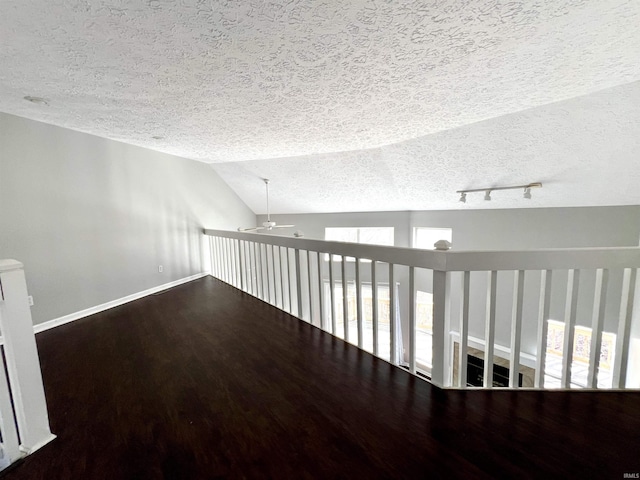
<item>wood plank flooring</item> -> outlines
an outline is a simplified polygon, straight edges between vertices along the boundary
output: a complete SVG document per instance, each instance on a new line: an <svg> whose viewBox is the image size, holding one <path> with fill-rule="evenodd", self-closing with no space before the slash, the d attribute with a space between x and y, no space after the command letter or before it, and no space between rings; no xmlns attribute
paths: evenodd
<svg viewBox="0 0 640 480"><path fill-rule="evenodd" d="M321 479L500 478L623 478L624 473L640 473L640 393L589 392L444 391L208 276L207 277L37 335L52 429L58 438L5 474L3 479L204 479L227 478Z"/></svg>

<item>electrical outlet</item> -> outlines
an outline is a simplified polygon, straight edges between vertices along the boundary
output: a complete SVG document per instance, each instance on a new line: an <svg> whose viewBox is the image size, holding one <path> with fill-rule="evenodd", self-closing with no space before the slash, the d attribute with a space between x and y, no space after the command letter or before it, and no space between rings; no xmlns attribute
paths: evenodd
<svg viewBox="0 0 640 480"><path fill-rule="evenodd" d="M28 302L29 306L33 306L34 304L33 296L29 295L28 298Z"/></svg>
<svg viewBox="0 0 640 480"><path fill-rule="evenodd" d="M160 265L158 267L158 272L161 273L163 272L163 267L164 266Z"/></svg>

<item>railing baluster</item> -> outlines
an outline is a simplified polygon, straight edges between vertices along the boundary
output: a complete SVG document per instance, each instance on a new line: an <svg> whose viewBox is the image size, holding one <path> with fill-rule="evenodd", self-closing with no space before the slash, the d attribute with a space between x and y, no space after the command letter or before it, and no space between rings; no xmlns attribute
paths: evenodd
<svg viewBox="0 0 640 480"><path fill-rule="evenodd" d="M411 373L416 373L416 307L415 276L415 268L411 265L409 268L409 369Z"/></svg>
<svg viewBox="0 0 640 480"><path fill-rule="evenodd" d="M389 311L390 333L390 363L394 365L398 365L397 356L396 322L396 298L394 274L394 264L389 262Z"/></svg>
<svg viewBox="0 0 640 480"><path fill-rule="evenodd" d="M238 288L239 284L238 275L238 270L237 266L238 258L237 251L236 247L237 247L235 239L231 239L232 249L232 258L233 262L234 280L234 287Z"/></svg>
<svg viewBox="0 0 640 480"><path fill-rule="evenodd" d="M250 278L251 290L251 294L255 297L257 297L257 285L255 281L256 270L255 266L254 249L254 241L249 241L247 246L248 262Z"/></svg>
<svg viewBox="0 0 640 480"><path fill-rule="evenodd" d="M221 246L222 238L220 237L215 237L215 247L217 259L217 267L218 273L217 278L221 280L222 280L223 276L223 263L222 259Z"/></svg>
<svg viewBox="0 0 640 480"><path fill-rule="evenodd" d="M335 296L334 270L333 265L333 255L329 254L329 272L330 294L330 300L331 306L330 310L331 316L331 333L337 337L337 320Z"/></svg>
<svg viewBox="0 0 640 480"><path fill-rule="evenodd" d="M227 239L222 237L220 245L220 249L222 268L222 280L228 283L228 266L227 262L228 258L227 253Z"/></svg>
<svg viewBox="0 0 640 480"><path fill-rule="evenodd" d="M281 293L281 299L282 309L286 311L285 300L285 282L284 278L285 278L283 270L284 270L284 264L282 251L283 247L279 246L278 248L279 268L280 273Z"/></svg>
<svg viewBox="0 0 640 480"><path fill-rule="evenodd" d="M267 244L262 245L264 252L264 267L265 273L264 277L266 281L267 293L266 299L265 299L267 303L271 303L271 290L270 279L269 262Z"/></svg>
<svg viewBox="0 0 640 480"><path fill-rule="evenodd" d="M287 276L288 284L289 306L289 313L293 314L293 286L291 280L290 257L289 248L286 248L286 260Z"/></svg>
<svg viewBox="0 0 640 480"><path fill-rule="evenodd" d="M273 292L273 306L277 306L278 302L277 295L277 291L276 270L277 270L275 260L275 250L273 245L270 245L270 248L272 268Z"/></svg>
<svg viewBox="0 0 640 480"><path fill-rule="evenodd" d="M251 283L251 256L249 252L249 248L250 242L246 241L244 243L244 275L247 280L247 292L253 295L253 286Z"/></svg>
<svg viewBox="0 0 640 480"><path fill-rule="evenodd" d="M235 245L234 239L229 239L230 262L231 270L231 284L235 287L237 287L236 264Z"/></svg>
<svg viewBox="0 0 640 480"><path fill-rule="evenodd" d="M317 268L318 278L318 304L319 308L320 328L326 331L327 329L326 321L324 317L324 304L323 306L324 298L324 287L323 283L322 270L321 254L318 250L316 253Z"/></svg>
<svg viewBox="0 0 640 480"><path fill-rule="evenodd" d="M462 277L461 305L460 324L459 350L458 363L458 387L465 388L467 383L468 349L469 321L469 303L470 281L470 271L464 271Z"/></svg>
<svg viewBox="0 0 640 480"><path fill-rule="evenodd" d="M226 268L224 252L224 243L225 239L223 237L219 237L218 240L218 245L217 245L220 264L219 269L220 267L220 274L219 278L221 281L225 281L225 270Z"/></svg>
<svg viewBox="0 0 640 480"><path fill-rule="evenodd" d="M510 358L509 388L517 388L519 384L520 356L522 327L524 284L524 280L525 270L517 270L514 275L514 287L512 311L511 337L510 348Z"/></svg>
<svg viewBox="0 0 640 480"><path fill-rule="evenodd" d="M225 261L224 252L223 248L225 239L222 237L218 237L217 247L219 259L219 268L220 272L219 279L224 282L225 279Z"/></svg>
<svg viewBox="0 0 640 480"><path fill-rule="evenodd" d="M216 244L218 237L216 236L209 236L210 246L210 253L212 260L212 274L215 278L219 278L218 268L219 268L217 255Z"/></svg>
<svg viewBox="0 0 640 480"><path fill-rule="evenodd" d="M343 320L344 340L348 342L349 338L348 307L347 283L346 272L346 258L343 254L341 264L342 285L343 299Z"/></svg>
<svg viewBox="0 0 640 480"><path fill-rule="evenodd" d="M250 241L243 241L243 254L244 270L246 291L250 293L252 292L251 275L251 265L249 251Z"/></svg>
<svg viewBox="0 0 640 480"><path fill-rule="evenodd" d="M252 253L253 247L252 249L253 242L248 241L246 246L246 250L248 270L250 290L250 292L255 298L256 294L255 289L254 274L255 270L253 264L253 257Z"/></svg>
<svg viewBox="0 0 640 480"><path fill-rule="evenodd" d="M372 299L372 317L373 339L373 356L379 356L379 350L378 313L378 297L376 277L376 261L372 259L371 264L371 277Z"/></svg>
<svg viewBox="0 0 640 480"><path fill-rule="evenodd" d="M548 322L550 309L551 293L552 270L542 270L541 275L538 320L537 347L536 367L534 383L535 388L543 388L545 380L545 368L548 330Z"/></svg>
<svg viewBox="0 0 640 480"><path fill-rule="evenodd" d="M238 240L238 260L240 263L240 279L242 286L242 290L246 292L247 290L247 279L245 273L246 263L245 265L244 248L244 240Z"/></svg>
<svg viewBox="0 0 640 480"><path fill-rule="evenodd" d="M294 254L295 252L295 267L296 283L297 305L297 317L304 320L304 317L302 307L302 287L301 285L302 281L301 277L300 256L300 250L296 248Z"/></svg>
<svg viewBox="0 0 640 480"><path fill-rule="evenodd" d="M270 288L269 281L268 262L266 249L264 244L260 243L259 248L260 264L262 281L263 289L263 299L266 303L270 303Z"/></svg>
<svg viewBox="0 0 640 480"><path fill-rule="evenodd" d="M233 239L229 239L228 242L229 261L230 275L230 284L235 287L236 285L235 259L234 248L234 243Z"/></svg>
<svg viewBox="0 0 640 480"><path fill-rule="evenodd" d="M493 362L494 354L495 332L496 306L497 276L497 271L490 271L488 275L487 301L486 306L485 342L485 355L484 362L483 385L486 388L493 388Z"/></svg>
<svg viewBox="0 0 640 480"><path fill-rule="evenodd" d="M242 250L242 241L237 239L237 255L236 260L238 268L238 288L244 291L243 265Z"/></svg>
<svg viewBox="0 0 640 480"><path fill-rule="evenodd" d="M307 271L308 283L309 317L309 322L313 325L313 310L312 289L312 285L311 262L311 251L307 249Z"/></svg>
<svg viewBox="0 0 640 480"><path fill-rule="evenodd" d="M259 246L260 268L261 272L261 281L263 289L263 300L269 304L269 287L267 266L265 260L265 253L264 244L260 243Z"/></svg>
<svg viewBox="0 0 640 480"><path fill-rule="evenodd" d="M254 257L255 277L257 298L262 298L262 290L260 270L259 262L258 249L258 243L254 241L254 247L253 249Z"/></svg>
<svg viewBox="0 0 640 480"><path fill-rule="evenodd" d="M356 315L357 327L358 347L362 349L364 340L363 335L363 327L362 304L361 282L360 273L360 259L355 257L355 262L356 302Z"/></svg>
<svg viewBox="0 0 640 480"><path fill-rule="evenodd" d="M245 288L244 268L243 255L243 242L239 240L238 241L238 258L240 267L239 270L240 280L240 284L241 290L246 291Z"/></svg>
<svg viewBox="0 0 640 480"><path fill-rule="evenodd" d="M216 267L217 269L214 249L214 245L215 237L213 236L208 236L209 251L209 255L211 260L211 275L215 278L217 278Z"/></svg>
<svg viewBox="0 0 640 480"><path fill-rule="evenodd" d="M230 265L229 244L229 239L225 237L224 242L224 251L225 273L225 281L226 283L230 283Z"/></svg>
<svg viewBox="0 0 640 480"><path fill-rule="evenodd" d="M592 330L589 360L589 367L587 377L587 388L598 388L598 369L600 360L603 328L606 304L606 297L608 286L609 269L597 269L592 322Z"/></svg>
<svg viewBox="0 0 640 480"><path fill-rule="evenodd" d="M288 312L293 315L293 291L291 281L291 275L290 266L291 262L290 257L290 249L286 246L284 251L285 257L285 268L286 288L288 308L289 308Z"/></svg>
<svg viewBox="0 0 640 480"><path fill-rule="evenodd" d="M257 271L257 275L260 295L259 299L265 300L266 295L264 282L264 278L262 258L262 243L256 243L256 253Z"/></svg>
<svg viewBox="0 0 640 480"><path fill-rule="evenodd" d="M613 372L613 388L625 388L627 375L631 324L634 304L634 298L636 286L637 269L626 268L624 269L619 318L618 332L616 342Z"/></svg>
<svg viewBox="0 0 640 480"><path fill-rule="evenodd" d="M576 321L578 296L579 286L580 270L570 269L568 273L567 287L564 319L565 323L563 345L562 373L561 384L563 388L570 388L571 378L571 371L573 355L574 335L574 329Z"/></svg>
<svg viewBox="0 0 640 480"><path fill-rule="evenodd" d="M259 266L262 290L262 300L268 303L269 299L268 278L268 273L266 270L264 258L264 246L261 242L258 245Z"/></svg>

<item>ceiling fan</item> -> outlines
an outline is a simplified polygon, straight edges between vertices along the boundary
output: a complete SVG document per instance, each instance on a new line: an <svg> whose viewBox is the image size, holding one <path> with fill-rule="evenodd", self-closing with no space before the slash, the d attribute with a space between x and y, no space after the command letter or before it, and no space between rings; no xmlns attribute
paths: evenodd
<svg viewBox="0 0 640 480"><path fill-rule="evenodd" d="M262 226L258 226L249 228L238 228L238 231L247 232L263 230L271 230L275 228L291 228L296 225L279 225L274 221L270 220L269 201L269 179L263 179L266 186L267 213L267 221L262 223Z"/></svg>

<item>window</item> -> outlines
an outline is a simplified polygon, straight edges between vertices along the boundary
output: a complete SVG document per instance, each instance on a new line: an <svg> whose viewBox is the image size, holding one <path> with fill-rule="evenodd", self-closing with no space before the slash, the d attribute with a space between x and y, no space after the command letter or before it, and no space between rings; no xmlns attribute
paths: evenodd
<svg viewBox="0 0 640 480"><path fill-rule="evenodd" d="M545 387L560 387L560 383L562 368L565 323L553 320L548 320L548 326L545 371ZM572 357L571 387L586 387L586 380L589 364L592 328L576 325L574 329L574 339ZM598 388L610 388L612 384L612 369L615 347L616 335L608 332L602 332L601 352L599 363Z"/></svg>
<svg viewBox="0 0 640 480"><path fill-rule="evenodd" d="M325 230L325 240L330 241L348 242L379 245L394 246L394 227L388 227L327 227Z"/></svg>
<svg viewBox="0 0 640 480"><path fill-rule="evenodd" d="M390 246L394 246L394 227L327 227L325 230L325 240L330 241L346 242L377 245ZM340 261L342 257L333 254L332 261ZM347 256L347 261L354 262L353 258ZM370 263L369 259L363 259L363 263ZM325 254L325 260L328 260L328 254Z"/></svg>
<svg viewBox="0 0 640 480"><path fill-rule="evenodd" d="M435 249L434 244L440 240L446 240L452 243L452 229L450 228L415 227L414 229L413 248L426 249Z"/></svg>

